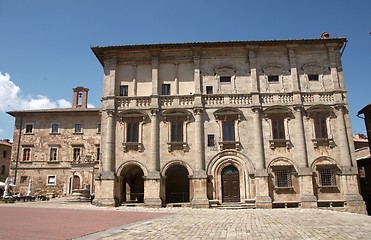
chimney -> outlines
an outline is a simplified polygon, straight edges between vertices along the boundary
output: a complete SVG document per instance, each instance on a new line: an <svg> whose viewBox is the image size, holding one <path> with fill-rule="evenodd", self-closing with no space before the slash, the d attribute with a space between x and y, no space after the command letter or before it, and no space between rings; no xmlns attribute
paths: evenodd
<svg viewBox="0 0 371 240"><path fill-rule="evenodd" d="M88 92L89 90L90 89L79 86L80 87L73 88L73 97L72 108L87 108L87 104Z"/></svg>
<svg viewBox="0 0 371 240"><path fill-rule="evenodd" d="M329 39L330 37L330 36L329 32L323 32L321 35L321 39Z"/></svg>

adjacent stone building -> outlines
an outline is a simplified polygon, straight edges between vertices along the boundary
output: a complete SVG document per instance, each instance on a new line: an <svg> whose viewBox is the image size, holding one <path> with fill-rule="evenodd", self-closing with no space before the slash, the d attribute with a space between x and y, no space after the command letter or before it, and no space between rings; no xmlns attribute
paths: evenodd
<svg viewBox="0 0 371 240"><path fill-rule="evenodd" d="M263 208L282 207L338 207L347 211L364 212L365 207L358 190L357 171L340 52L347 39L341 38L330 38L325 33L321 39L186 43L93 47L93 52L102 65L104 71L102 105L100 109L86 109L87 89L81 87L74 89L73 108L9 112L16 118L12 162L12 172L21 187L27 183L27 179L31 177L35 184L35 193L62 195L90 185L91 192L95 192L94 204L114 206L125 204L141 203L147 206L188 205L195 207L214 207L228 205Z"/></svg>
<svg viewBox="0 0 371 240"><path fill-rule="evenodd" d="M248 205L259 208L284 207L343 207L349 211L364 212L364 204L358 190L357 172L340 51L347 39L341 38L329 38L327 33L320 39L220 42L165 44L93 47L92 50L104 68L102 105L101 168L95 180L96 196L94 203L100 205L117 205L129 202L142 202L149 207L182 202L197 207L205 207L231 204Z"/></svg>
<svg viewBox="0 0 371 240"><path fill-rule="evenodd" d="M57 196L70 195L73 191L86 190L93 191L95 173L99 168L100 144L100 109L87 108L87 101L88 89L81 87L76 87L73 92L73 103L71 108L57 109L13 111L7 113L15 117L14 141L14 145L12 153L11 174L14 178L16 182L16 186L15 191L23 196L27 194L29 180L32 179L32 195L41 195L53 197Z"/></svg>
<svg viewBox="0 0 371 240"><path fill-rule="evenodd" d="M5 140L0 140L0 181L4 183L9 174L9 168L11 156L12 144L8 139L3 139Z"/></svg>

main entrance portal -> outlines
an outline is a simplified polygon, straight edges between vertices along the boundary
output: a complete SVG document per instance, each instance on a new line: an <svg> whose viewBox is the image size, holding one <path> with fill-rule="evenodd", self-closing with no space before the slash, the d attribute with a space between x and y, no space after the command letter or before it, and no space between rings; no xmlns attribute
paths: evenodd
<svg viewBox="0 0 371 240"><path fill-rule="evenodd" d="M239 202L240 200L240 187L239 176L239 172L237 168L231 165L229 165L222 170L222 201L225 202Z"/></svg>

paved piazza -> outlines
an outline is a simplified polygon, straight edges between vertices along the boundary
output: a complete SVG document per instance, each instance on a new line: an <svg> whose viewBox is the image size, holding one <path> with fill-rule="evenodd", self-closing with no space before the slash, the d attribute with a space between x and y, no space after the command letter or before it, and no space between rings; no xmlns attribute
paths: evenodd
<svg viewBox="0 0 371 240"><path fill-rule="evenodd" d="M152 209L139 207L101 208L85 203L50 202L4 204L0 205L1 218L0 223L0 233L1 239L25 239L18 235L22 231L27 233L28 239L78 239L82 240L101 239L119 240L126 239L250 239L371 239L371 220L370 216L326 210L312 209L229 210L211 209L171 208ZM46 224L36 224L36 220L32 220L32 210L50 217L43 220ZM78 226L74 232L63 220L68 220L70 226ZM23 228L32 226L33 230L28 232ZM98 223L96 218L101 218L103 224ZM12 223L12 227L6 226L7 221ZM13 215L17 215L17 220L13 221ZM3 216L6 211L9 217ZM86 216L90 216L91 220L87 220ZM70 235L66 233L73 233L76 235Z"/></svg>

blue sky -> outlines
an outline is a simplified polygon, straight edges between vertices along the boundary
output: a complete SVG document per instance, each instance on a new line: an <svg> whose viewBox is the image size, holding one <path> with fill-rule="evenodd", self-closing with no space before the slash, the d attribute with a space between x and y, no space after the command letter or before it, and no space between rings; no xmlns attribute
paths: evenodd
<svg viewBox="0 0 371 240"><path fill-rule="evenodd" d="M102 0L73 0L55 1L43 0L13 1L0 0L0 139L8 138L12 139L14 122L14 118L4 113L9 110L18 109L54 107L67 107L72 97L72 88L81 85L89 88L89 103L99 108L102 89L103 72L101 66L90 49L91 46L103 46L152 43L192 42L215 41L289 39L319 38L323 31L328 31L332 37L346 37L349 41L342 58L350 109L353 132L365 132L364 121L356 117L357 112L371 101L371 77L368 71L371 67L371 12L371 1L367 0L350 1L344 0L279 1L217 0L157 1L149 0L126 1Z"/></svg>

